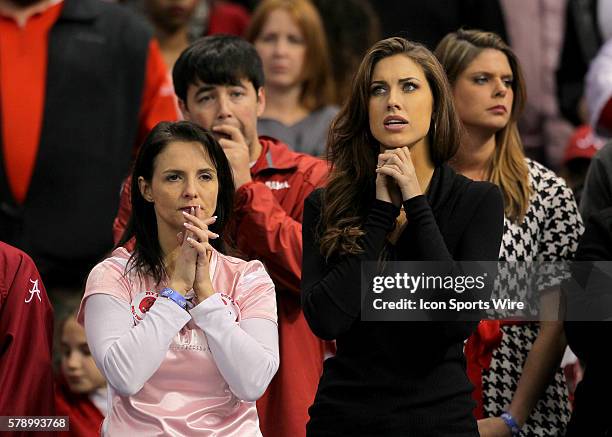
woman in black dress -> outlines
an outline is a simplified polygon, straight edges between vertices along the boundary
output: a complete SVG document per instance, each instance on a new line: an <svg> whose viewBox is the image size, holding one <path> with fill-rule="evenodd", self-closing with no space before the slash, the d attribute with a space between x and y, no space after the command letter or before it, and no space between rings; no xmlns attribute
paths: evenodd
<svg viewBox="0 0 612 437"><path fill-rule="evenodd" d="M472 387L465 373L463 343L476 326L476 322L362 322L361 317L361 296L360 279L362 262L382 259L403 261L414 260L439 261L497 260L503 228L503 202L498 188L488 182L474 182L457 174L444 163L455 153L459 144L460 122L456 116L449 86L441 66L428 49L401 38L390 38L376 43L365 56L355 77L353 91L332 126L328 142L328 152L332 170L327 188L311 193L305 204L303 228L304 245L302 291L304 313L314 333L325 339L337 339L337 355L327 360L307 426L307 436L478 436L476 422L471 413L475 403L469 398Z"/></svg>

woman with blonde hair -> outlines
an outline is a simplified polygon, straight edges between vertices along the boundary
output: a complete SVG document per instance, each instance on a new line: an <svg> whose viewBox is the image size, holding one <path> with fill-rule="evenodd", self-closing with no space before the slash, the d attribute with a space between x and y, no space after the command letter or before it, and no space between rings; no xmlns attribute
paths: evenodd
<svg viewBox="0 0 612 437"><path fill-rule="evenodd" d="M470 397L471 387L464 369L463 344L478 322L363 322L361 310L361 262L383 259L397 261L442 261L448 267L461 260L495 260L500 247L503 222L502 198L496 186L486 182L474 182L454 172L445 162L453 156L459 143L461 126L455 111L449 86L442 68L431 52L424 47L401 38L390 38L378 42L368 51L357 72L351 94L331 128L328 147L332 170L328 186L312 193L305 202L303 228L302 302L305 316L314 333L324 339L337 339L337 355L326 360L314 403L309 410L308 436L477 436L477 424L471 413L474 405Z"/></svg>
<svg viewBox="0 0 612 437"><path fill-rule="evenodd" d="M288 144L293 150L319 156L324 150L329 124L339 109L333 105L335 100L333 79L325 31L320 17L315 7L307 0L263 0L254 12L251 22L245 38L255 46L262 60L264 69L266 97L266 108L258 123L258 132L276 138Z"/></svg>
<svg viewBox="0 0 612 437"><path fill-rule="evenodd" d="M434 51L445 69L452 87L457 110L466 130L458 151L451 163L458 172L473 179L493 182L500 187L504 198L505 219L503 241L499 257L503 261L558 261L573 257L583 226L572 192L552 171L525 157L516 125L526 99L525 85L518 59L497 34L473 30L460 30L446 36ZM483 320L467 344L468 372L476 388L474 394L479 404L476 412L481 436L519 435L521 427L526 436L561 436L569 417L568 397L564 378L559 365L566 345L562 322L550 321L527 324Z"/></svg>

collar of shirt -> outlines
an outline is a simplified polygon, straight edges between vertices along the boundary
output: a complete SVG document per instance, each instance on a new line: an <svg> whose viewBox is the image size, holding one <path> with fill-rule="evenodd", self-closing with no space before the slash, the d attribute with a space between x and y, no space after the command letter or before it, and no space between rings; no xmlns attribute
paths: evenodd
<svg viewBox="0 0 612 437"><path fill-rule="evenodd" d="M64 0L43 0L35 3L29 6L23 7L18 6L7 0L3 1L0 0L0 15L13 19L22 29L26 25L28 20L34 15L43 13L57 4L62 2Z"/></svg>
<svg viewBox="0 0 612 437"><path fill-rule="evenodd" d="M260 135L259 140L262 146L262 150L259 157L251 168L251 173L254 175L265 170L289 170L297 168L297 158L301 155L291 150L290 150L288 146L280 141L270 137Z"/></svg>

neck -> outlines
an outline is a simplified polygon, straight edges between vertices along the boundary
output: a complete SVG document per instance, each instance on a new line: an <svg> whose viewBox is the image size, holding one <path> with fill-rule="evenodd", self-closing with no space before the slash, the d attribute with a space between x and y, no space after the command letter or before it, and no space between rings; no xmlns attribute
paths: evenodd
<svg viewBox="0 0 612 437"><path fill-rule="evenodd" d="M28 19L35 14L43 11L55 4L59 3L62 0L42 0L34 2L32 4L25 6L19 4L19 3L8 0L0 0L0 14L12 18L20 27L24 27Z"/></svg>
<svg viewBox="0 0 612 437"><path fill-rule="evenodd" d="M175 260L178 254L180 248L176 234L177 233L170 229L161 229L158 224L158 235L160 247L163 255L163 258L166 270L168 272L169 276L174 269Z"/></svg>
<svg viewBox="0 0 612 437"><path fill-rule="evenodd" d="M490 175L491 162L496 146L495 133L480 131L466 127L466 131L456 155L452 159L450 163L456 171L474 180L487 180Z"/></svg>
<svg viewBox="0 0 612 437"><path fill-rule="evenodd" d="M280 87L266 86L266 107L262 116L268 118L277 120L287 125L293 124L301 120L307 116L308 112L301 102L301 86L286 87L282 88Z"/></svg>
<svg viewBox="0 0 612 437"><path fill-rule="evenodd" d="M183 50L189 45L188 29L186 27L180 28L175 31L167 31L157 26L155 33L165 62L169 70L171 70L174 64Z"/></svg>

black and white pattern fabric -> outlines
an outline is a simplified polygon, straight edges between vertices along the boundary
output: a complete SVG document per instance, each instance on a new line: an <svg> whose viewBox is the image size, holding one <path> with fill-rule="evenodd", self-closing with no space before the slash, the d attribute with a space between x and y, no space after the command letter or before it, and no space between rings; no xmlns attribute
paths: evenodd
<svg viewBox="0 0 612 437"><path fill-rule="evenodd" d="M557 261L571 259L576 251L579 239L584 229L573 194L562 179L540 164L527 159L530 181L533 192L525 218L521 223L514 223L505 218L504 223L504 233L500 255L501 261ZM502 343L494 352L489 369L483 369L483 404L486 417L498 417L509 406L522 372L523 365L539 331L538 323L504 325ZM522 434L529 437L550 436L563 436L570 416L567 387L562 370L560 367L542 399L539 400L522 430Z"/></svg>

